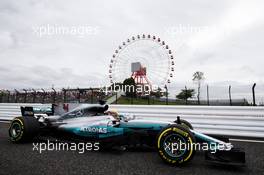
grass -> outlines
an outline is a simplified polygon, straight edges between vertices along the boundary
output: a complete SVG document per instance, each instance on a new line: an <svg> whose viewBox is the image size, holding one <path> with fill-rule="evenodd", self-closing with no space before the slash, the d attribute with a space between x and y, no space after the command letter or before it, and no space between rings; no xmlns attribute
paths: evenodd
<svg viewBox="0 0 264 175"><path fill-rule="evenodd" d="M166 101L160 101L157 99L153 99L153 98L149 100L148 99L138 98L133 98L133 100L132 102L132 98L124 97L123 96L121 97L117 100L117 104L127 104L144 105L166 105ZM173 102L168 102L168 105L182 105L185 103L180 101L175 101Z"/></svg>

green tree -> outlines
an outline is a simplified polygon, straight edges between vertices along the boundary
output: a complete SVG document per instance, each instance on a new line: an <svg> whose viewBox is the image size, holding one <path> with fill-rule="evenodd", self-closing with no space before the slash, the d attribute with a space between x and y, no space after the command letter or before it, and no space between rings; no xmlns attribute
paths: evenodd
<svg viewBox="0 0 264 175"><path fill-rule="evenodd" d="M203 72L197 71L193 74L193 79L192 79L197 85L197 97L198 103L200 106L200 90L202 81L205 79L204 74Z"/></svg>
<svg viewBox="0 0 264 175"><path fill-rule="evenodd" d="M195 93L195 90L193 89L187 89L186 86L184 90L183 88L180 93L177 95L176 94L176 98L181 100L185 100L186 105L188 100L188 99L193 97Z"/></svg>
<svg viewBox="0 0 264 175"><path fill-rule="evenodd" d="M154 91L152 91L151 90L150 95L155 97L158 98L162 97L163 95L162 90L159 86L158 89Z"/></svg>
<svg viewBox="0 0 264 175"><path fill-rule="evenodd" d="M128 78L123 81L123 88L125 91L126 96L129 97L136 97L136 84L133 78L131 77L132 78Z"/></svg>

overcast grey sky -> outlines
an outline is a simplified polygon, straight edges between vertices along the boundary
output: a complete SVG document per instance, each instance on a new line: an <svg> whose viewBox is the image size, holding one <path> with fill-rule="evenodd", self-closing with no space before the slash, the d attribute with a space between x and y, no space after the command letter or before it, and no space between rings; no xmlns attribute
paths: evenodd
<svg viewBox="0 0 264 175"><path fill-rule="evenodd" d="M111 57L117 46L129 37L139 34L152 34L160 37L170 46L176 59L175 76L170 88L174 87L178 90L185 85L194 86L191 81L192 75L196 70L203 71L206 77L205 82L213 86L224 86L230 84L239 87L245 87L241 92L250 93L250 87L253 82L257 83L258 93L263 96L264 84L263 78L264 72L263 66L264 62L263 56L264 48L264 1L223 0L219 1L205 0L188 0L184 1L176 0L133 0L129 1L121 0L98 0L94 1L82 0L73 0L69 1L61 0L26 0L22 1L12 0L0 0L0 88L15 89L13 88L49 87L53 84L57 87L82 87L93 86L107 82L108 68ZM81 35L61 34L40 35L36 29L48 26L80 27L88 25L90 32Z"/></svg>

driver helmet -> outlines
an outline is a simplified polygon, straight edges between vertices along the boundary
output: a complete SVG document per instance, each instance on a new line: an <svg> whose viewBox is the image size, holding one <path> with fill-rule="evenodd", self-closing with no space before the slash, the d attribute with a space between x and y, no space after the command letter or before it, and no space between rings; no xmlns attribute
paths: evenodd
<svg viewBox="0 0 264 175"><path fill-rule="evenodd" d="M117 110L116 109L112 109L107 111L108 115L110 115L114 117L115 119L119 119L119 115Z"/></svg>

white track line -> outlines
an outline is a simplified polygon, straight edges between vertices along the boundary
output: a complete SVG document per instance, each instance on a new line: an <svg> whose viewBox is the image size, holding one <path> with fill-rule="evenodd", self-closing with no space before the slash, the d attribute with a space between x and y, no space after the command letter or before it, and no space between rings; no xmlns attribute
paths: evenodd
<svg viewBox="0 0 264 175"><path fill-rule="evenodd" d="M262 140L256 140L242 139L229 139L230 141L234 141L245 142L258 143L264 143L264 141Z"/></svg>

